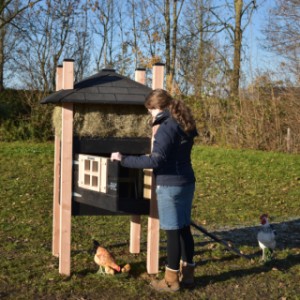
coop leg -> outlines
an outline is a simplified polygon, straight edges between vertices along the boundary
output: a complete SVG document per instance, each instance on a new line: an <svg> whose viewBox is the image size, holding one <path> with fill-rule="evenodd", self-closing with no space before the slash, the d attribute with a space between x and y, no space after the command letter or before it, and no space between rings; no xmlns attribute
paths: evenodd
<svg viewBox="0 0 300 300"><path fill-rule="evenodd" d="M61 168L61 186L60 209L60 246L59 253L60 251L59 262L59 270L60 274L69 276L71 271L71 216L72 194L72 174L73 154L72 150L73 140L73 103L64 103L62 109L62 135Z"/></svg>
<svg viewBox="0 0 300 300"><path fill-rule="evenodd" d="M60 163L61 147L60 143L61 143L59 135L55 135L55 145L54 166L54 177L53 198L53 221L52 242L52 254L57 257L59 256L59 251L60 229Z"/></svg>
<svg viewBox="0 0 300 300"><path fill-rule="evenodd" d="M132 217L131 215L130 232L130 250L129 248L130 253L132 253L136 254L140 253L140 246L141 228L141 216L137 215L133 215Z"/></svg>

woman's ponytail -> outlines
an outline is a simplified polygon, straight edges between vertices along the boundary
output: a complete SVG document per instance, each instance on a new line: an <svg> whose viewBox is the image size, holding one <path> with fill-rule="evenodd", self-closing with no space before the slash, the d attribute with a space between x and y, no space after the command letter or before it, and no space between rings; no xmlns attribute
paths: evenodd
<svg viewBox="0 0 300 300"><path fill-rule="evenodd" d="M196 125L194 118L190 109L182 100L173 99L169 106L169 110L171 115L181 126L186 133L195 129Z"/></svg>
<svg viewBox="0 0 300 300"><path fill-rule="evenodd" d="M149 109L169 109L171 115L181 126L184 131L188 132L196 128L196 124L191 111L189 107L181 100L174 99L168 92L162 89L154 89L146 98L145 103L145 107Z"/></svg>

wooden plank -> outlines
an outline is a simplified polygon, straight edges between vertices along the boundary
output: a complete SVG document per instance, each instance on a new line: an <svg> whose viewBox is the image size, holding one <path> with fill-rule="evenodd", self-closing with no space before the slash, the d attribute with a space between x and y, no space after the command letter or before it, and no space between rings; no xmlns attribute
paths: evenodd
<svg viewBox="0 0 300 300"><path fill-rule="evenodd" d="M159 233L160 235L159 228L159 221L157 203L155 187L156 188L155 178L151 169L150 186L150 212L148 220L147 243L147 270L148 274L157 274L159 270ZM158 126L153 127L152 140L158 128Z"/></svg>
<svg viewBox="0 0 300 300"><path fill-rule="evenodd" d="M59 256L59 251L60 229L60 171L61 165L60 167L61 145L61 139L59 135L55 134L54 148L54 171L53 194L53 218L52 241L52 254L57 257ZM56 70L56 92L62 89L63 82L62 79L62 73L63 71L62 66L58 66Z"/></svg>
<svg viewBox="0 0 300 300"><path fill-rule="evenodd" d="M152 85L152 89L163 89L164 85L164 65L160 63L153 65Z"/></svg>
<svg viewBox="0 0 300 300"><path fill-rule="evenodd" d="M61 179L60 224L60 243L59 254L60 252L59 261L59 273L69 276L71 269L71 221L72 189L72 172L73 154L72 150L73 138L73 103L63 103L62 108L62 132L61 149Z"/></svg>
<svg viewBox="0 0 300 300"><path fill-rule="evenodd" d="M135 72L135 81L139 82L140 83L145 85L146 83L146 70L142 68L140 69L136 69Z"/></svg>
<svg viewBox="0 0 300 300"><path fill-rule="evenodd" d="M147 272L150 274L157 274L159 270L159 222L157 204L156 194L155 189L156 186L154 177L152 173L151 178L152 178L151 187L150 213L148 220L147 248ZM157 64L153 66L153 70L152 87L154 89L163 88L164 84L164 64ZM152 127L152 144L153 142L154 136L159 126Z"/></svg>
<svg viewBox="0 0 300 300"><path fill-rule="evenodd" d="M63 74L62 78L63 82L63 89L73 89L74 87L74 60L70 59L65 59L63 62Z"/></svg>
<svg viewBox="0 0 300 300"><path fill-rule="evenodd" d="M141 216L139 215L133 215L131 216L130 231L130 245L129 249L130 253L132 253L136 254L140 253L140 249L141 231Z"/></svg>
<svg viewBox="0 0 300 300"><path fill-rule="evenodd" d="M130 253L136 253L134 254L140 253L140 249L141 231L141 216L137 215L133 215L131 216L130 229L130 242L129 249ZM136 70L135 71L135 81L140 82L138 83L145 84L146 82L146 74L145 69L138 69Z"/></svg>
<svg viewBox="0 0 300 300"><path fill-rule="evenodd" d="M61 65L56 68L56 91L58 91L62 89L63 87L63 69Z"/></svg>
<svg viewBox="0 0 300 300"><path fill-rule="evenodd" d="M60 166L61 145L61 141L60 136L56 135L55 136L55 142L54 163L54 177L53 198L53 221L52 242L52 254L57 257L59 256L60 224Z"/></svg>
<svg viewBox="0 0 300 300"><path fill-rule="evenodd" d="M73 103L63 103L62 108L61 153L61 183L60 206L60 234L59 257L59 273L64 275L69 276L71 272L71 227L72 205L72 180L73 150ZM62 89L74 89L74 60L67 60L66 58L63 62L62 83Z"/></svg>
<svg viewBox="0 0 300 300"><path fill-rule="evenodd" d="M101 173L100 180L100 191L103 193L107 193L108 175L108 160L110 159L102 157L100 161L100 175Z"/></svg>

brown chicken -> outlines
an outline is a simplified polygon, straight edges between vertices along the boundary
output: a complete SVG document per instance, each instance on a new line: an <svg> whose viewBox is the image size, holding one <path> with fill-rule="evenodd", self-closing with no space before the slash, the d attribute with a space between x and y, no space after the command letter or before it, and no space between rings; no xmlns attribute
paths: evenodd
<svg viewBox="0 0 300 300"><path fill-rule="evenodd" d="M99 265L99 269L98 273L101 274L109 274L114 275L115 271L120 272L121 269L119 265L116 264L114 256L107 250L105 248L101 247L99 243L98 242L94 240L93 243L94 243L94 247L95 253L94 260L97 265Z"/></svg>

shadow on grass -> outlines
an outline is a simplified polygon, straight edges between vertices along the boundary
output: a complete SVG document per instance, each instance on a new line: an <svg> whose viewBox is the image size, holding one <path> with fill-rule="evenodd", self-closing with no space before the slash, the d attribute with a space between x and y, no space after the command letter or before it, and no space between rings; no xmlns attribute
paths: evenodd
<svg viewBox="0 0 300 300"><path fill-rule="evenodd" d="M207 275L195 278L196 283L198 288L204 287L213 283L218 282L223 282L233 278L241 278L246 276L264 273L271 272L274 268L280 271L285 272L295 265L298 265L300 261L300 255L296 255L290 255L283 259L275 259L268 263L260 266L256 266L250 269L244 269L234 270L226 272L216 275Z"/></svg>
<svg viewBox="0 0 300 300"><path fill-rule="evenodd" d="M300 225L300 219L290 221L271 224L277 233L276 240L276 248L279 249L296 248L300 248L300 235L299 231ZM226 230L219 230L211 233L217 236L221 239L232 242L236 247L242 246L246 246L257 247L258 245L257 238L257 234L260 229L260 226L254 226L248 227L237 228Z"/></svg>

